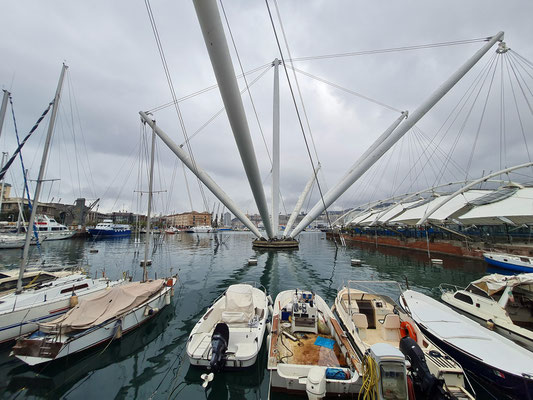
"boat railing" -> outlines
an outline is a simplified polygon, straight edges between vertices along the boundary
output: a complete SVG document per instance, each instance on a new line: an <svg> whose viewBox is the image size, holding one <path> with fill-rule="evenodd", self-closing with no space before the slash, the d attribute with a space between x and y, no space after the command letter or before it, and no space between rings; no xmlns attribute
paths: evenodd
<svg viewBox="0 0 533 400"><path fill-rule="evenodd" d="M439 285L439 289L442 294L447 293L460 291L458 290L463 290L464 289L455 285L446 283L442 283Z"/></svg>

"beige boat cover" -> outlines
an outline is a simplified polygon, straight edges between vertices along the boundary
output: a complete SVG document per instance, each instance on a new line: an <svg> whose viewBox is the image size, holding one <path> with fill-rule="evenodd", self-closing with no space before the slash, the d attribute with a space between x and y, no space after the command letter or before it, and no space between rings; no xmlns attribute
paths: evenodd
<svg viewBox="0 0 533 400"><path fill-rule="evenodd" d="M251 285L245 284L237 284L229 286L225 294L225 303L222 314L222 321L228 323L233 323L248 322L254 314L253 289Z"/></svg>
<svg viewBox="0 0 533 400"><path fill-rule="evenodd" d="M62 316L52 321L46 323L40 324L40 328L45 331L54 330L60 330L65 333L74 330L85 330L102 323L115 317L119 317L145 302L151 297L162 289L165 281L162 279L144 282L133 282L112 287L105 290L100 294L87 300L80 300L79 304Z"/></svg>
<svg viewBox="0 0 533 400"><path fill-rule="evenodd" d="M511 288L522 285L533 285L533 273L524 273L512 276L508 276L499 274L491 274L470 283L482 290L489 295L492 295L500 291L506 287L510 287Z"/></svg>

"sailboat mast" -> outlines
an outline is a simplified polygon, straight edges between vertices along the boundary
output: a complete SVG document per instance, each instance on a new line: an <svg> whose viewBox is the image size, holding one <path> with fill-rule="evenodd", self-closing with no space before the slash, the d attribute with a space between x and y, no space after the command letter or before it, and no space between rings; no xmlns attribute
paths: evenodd
<svg viewBox="0 0 533 400"><path fill-rule="evenodd" d="M154 129L152 129L151 157L150 160L149 185L148 201L147 214L147 221L145 243L145 249L143 267L143 282L147 280L147 270L146 270L148 259L148 254L150 245L151 233L151 208L153 193L153 177L154 161L155 143L156 135ZM155 120L153 120L153 121L155 125Z"/></svg>
<svg viewBox="0 0 533 400"><path fill-rule="evenodd" d="M4 93L3 96L2 104L0 108L0 137L1 135L5 116L7 108L7 104L10 94L7 90L3 90Z"/></svg>
<svg viewBox="0 0 533 400"><path fill-rule="evenodd" d="M276 58L273 63L274 69L274 84L273 107L273 157L272 178L273 182L272 187L272 220L273 236L277 238L279 227L279 186L280 164L280 109L279 86L279 66L281 62Z"/></svg>
<svg viewBox="0 0 533 400"><path fill-rule="evenodd" d="M18 294L22 292L22 280L28 257L30 243L33 232L33 227L39 199L47 159L56 117L59 106L61 91L65 73L68 67L64 64L63 64L59 80L54 99L51 117L44 146L42 158L36 185L35 194L33 200L33 206L27 228L25 244L24 245L23 256L21 261L16 293Z"/></svg>

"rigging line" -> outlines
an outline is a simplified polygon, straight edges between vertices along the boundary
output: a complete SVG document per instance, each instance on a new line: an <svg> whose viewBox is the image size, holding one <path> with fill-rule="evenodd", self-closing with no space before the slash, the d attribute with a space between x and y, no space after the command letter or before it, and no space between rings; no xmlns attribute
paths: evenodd
<svg viewBox="0 0 533 400"><path fill-rule="evenodd" d="M470 39L436 43L430 44L426 44L382 49L360 51L316 56L309 56L290 59L287 61L293 62L313 60L345 57L385 53L423 49L441 47L459 45L476 43L490 40L490 36L486 38Z"/></svg>
<svg viewBox="0 0 533 400"><path fill-rule="evenodd" d="M72 94L73 88L71 83L71 79L69 70L67 70L67 83L69 95L69 104L71 120L72 131L72 135L75 152L75 154L78 154L78 150L75 132L74 129L74 116L72 100ZM81 197L81 184L80 171L79 158L75 156L77 178L78 184L79 197Z"/></svg>
<svg viewBox="0 0 533 400"><path fill-rule="evenodd" d="M443 136L438 143L436 143L432 153L422 168L426 168L425 167L437 150L445 138L449 131L451 127L459 117L460 114L466 105L467 102L470 98L474 92L476 86L480 82L485 71L489 69L492 63L496 58L496 52L489 61L485 65L480 72L476 77L460 99L448 115L445 120L441 126L437 131L429 143L428 147L435 141L437 137L447 124L455 113L455 117L451 120L450 125L446 130ZM401 187L406 178L404 178L398 187ZM456 113L457 109L459 111Z"/></svg>
<svg viewBox="0 0 533 400"><path fill-rule="evenodd" d="M519 110L518 103L516 95L510 73L509 64L512 60L513 61L510 57L506 57L505 60L506 62L507 72L509 83L513 97L514 102L521 130L525 145L528 158L528 159L531 163L531 158L529 150L525 132L523 123L521 115Z"/></svg>
<svg viewBox="0 0 533 400"><path fill-rule="evenodd" d="M188 139L187 132L181 110L177 101L177 97L175 92L174 87L166 59L154 17L149 0L145 0L145 4L156 43L167 81L171 94L182 132L186 140ZM187 147L195 173L198 172L196 163L192 148L189 142L187 142ZM204 191L199 179L197 178L199 189L204 202L204 207L207 207L207 202Z"/></svg>
<svg viewBox="0 0 533 400"><path fill-rule="evenodd" d="M528 67L530 70L533 69L533 65L530 65L526 62L525 62L516 56L516 53L509 52L509 57L513 59L516 63L516 64L520 66L525 73L531 78L533 79L533 75L529 72Z"/></svg>
<svg viewBox="0 0 533 400"><path fill-rule="evenodd" d="M533 62L530 61L515 51L511 49L509 49L509 52L514 55L518 57L527 64L529 64L529 66L533 68Z"/></svg>
<svg viewBox="0 0 533 400"><path fill-rule="evenodd" d="M434 151L431 156L433 158L434 156L438 156L442 157L442 159L446 160L447 158L447 154L441 149L438 146L434 145ZM458 173L462 175L466 173L465 169L460 166L456 161L451 158L449 158L449 162L452 166L456 168ZM428 147L429 147L432 141L430 141L429 136L424 133L420 128L421 127L416 126L416 129L421 135L428 143ZM432 160L428 158L426 165ZM428 183L427 187L431 186ZM437 173L435 173L436 177Z"/></svg>
<svg viewBox="0 0 533 400"><path fill-rule="evenodd" d="M189 136L188 140L190 141L214 120L221 114L226 110L224 106L218 110L211 118L197 129L193 134ZM268 72L272 66L272 64L269 64L260 75L255 78L250 84L250 88L254 84ZM272 165L272 161L267 147L267 153L270 160L270 164ZM245 88L240 91L241 95L248 90ZM179 145L182 147L185 145L185 142Z"/></svg>
<svg viewBox="0 0 533 400"><path fill-rule="evenodd" d="M309 73L292 66L288 66L295 71L326 84L353 95L368 101L375 104L379 105L392 111L402 113L402 111L394 107L388 105L379 101L352 90L346 88Z"/></svg>
<svg viewBox="0 0 533 400"><path fill-rule="evenodd" d="M189 199L191 212L194 211L190 188L188 181L188 179L186 173L185 165L182 161L181 165L182 164L183 173L185 181L188 197Z"/></svg>
<svg viewBox="0 0 533 400"><path fill-rule="evenodd" d="M268 150L268 146L265 138L261 123L260 122L255 104L253 100L252 94L250 90L250 86L246 77L238 50L236 44L227 16L222 0L220 0L221 7L228 30L239 65L245 84L250 100L257 124L259 128L262 139L269 158L271 161L270 155Z"/></svg>
<svg viewBox="0 0 533 400"><path fill-rule="evenodd" d="M215 84L208 87L195 92L177 99L178 104L179 103L199 95L207 92L214 89L218 88L218 84ZM174 101L171 101L161 105L157 106L150 110L146 111L146 113L153 113L172 106L175 104ZM246 72L245 75L249 75L261 70L262 69L271 66L271 62L260 66ZM239 79L243 77L243 75L237 75L236 78Z"/></svg>
<svg viewBox="0 0 533 400"><path fill-rule="evenodd" d="M466 171L469 172L473 158L474 153L477 143L481 129L482 123L485 115L488 102L491 91L496 73L496 72L500 58L497 58L491 78L488 90L485 99L485 104L484 102L482 113L479 122L471 152L467 166ZM477 95L473 103L471 108L465 120L465 126L466 124L466 120L470 115L473 109L478 97ZM500 152L500 168L501 166L501 150ZM481 93L481 86L479 90L478 95ZM467 177L464 178L467 179Z"/></svg>
<svg viewBox="0 0 533 400"><path fill-rule="evenodd" d="M265 0L271 23L276 40L277 44L282 60L285 73L298 119L299 123L306 147L311 165L312 167L312 171L316 171L312 157L307 139L305 133L301 116L297 105L296 100L290 79L289 78L288 72L279 40L277 32L275 27L268 0ZM315 178L320 195L324 208L328 222L331 228L332 226L324 199L321 187L316 172L315 174Z"/></svg>
<svg viewBox="0 0 533 400"><path fill-rule="evenodd" d="M293 70L293 75L301 105L302 105L302 109L311 140L313 148L318 164L320 164L320 160L317 153L316 146L312 132L307 112L301 91L298 78ZM292 56L283 24L278 5L276 0L274 0L274 3L284 42L290 59Z"/></svg>
<svg viewBox="0 0 533 400"><path fill-rule="evenodd" d="M530 90L521 74L519 70L517 76L517 70L515 70L514 65L510 64L512 70L516 80L521 90L525 100L529 108L531 114L533 115L533 110L531 105L527 97L527 95L523 88L519 78L518 77L519 74L523 81L524 80L524 84L532 96L533 96L533 95Z"/></svg>

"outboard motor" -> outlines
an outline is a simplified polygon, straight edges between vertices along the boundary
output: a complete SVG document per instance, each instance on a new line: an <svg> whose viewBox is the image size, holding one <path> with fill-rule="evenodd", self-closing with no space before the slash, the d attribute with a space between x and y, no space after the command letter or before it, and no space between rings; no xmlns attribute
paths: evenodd
<svg viewBox="0 0 533 400"><path fill-rule="evenodd" d="M434 375L432 375L427 365L424 353L418 344L413 339L408 336L404 336L400 341L399 347L401 351L409 361L411 365L411 375L416 395L416 398L439 399L454 399L455 397L446 392L443 386L445 381L437 379Z"/></svg>
<svg viewBox="0 0 533 400"><path fill-rule="evenodd" d="M226 359L225 356L228 347L229 339L229 329L226 323L218 323L215 327L211 340L212 352L210 363L210 367L214 372L218 372L224 367Z"/></svg>

